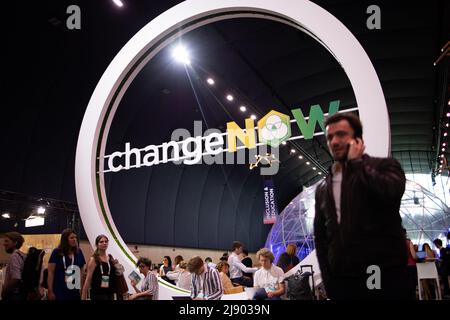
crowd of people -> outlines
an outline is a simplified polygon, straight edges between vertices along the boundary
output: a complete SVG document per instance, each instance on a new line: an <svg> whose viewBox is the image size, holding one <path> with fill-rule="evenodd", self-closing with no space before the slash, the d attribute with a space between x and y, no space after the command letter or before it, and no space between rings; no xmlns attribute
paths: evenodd
<svg viewBox="0 0 450 320"><path fill-rule="evenodd" d="M280 257L278 266L274 265L274 254L265 248L258 251L256 255L258 261L255 267L242 242L234 241L231 247L231 255L226 251L216 264L210 257L204 259L198 256L193 257L185 261L181 255L176 256L173 264L170 256L164 256L161 265L157 267L150 259L143 257L138 258L136 266L143 277L130 277L131 289L129 290L124 274L124 266L108 252L109 238L105 235L96 236L94 253L86 260L79 244L76 232L69 228L62 232L59 245L51 253L47 268L40 270L38 276L39 280L36 285L32 296L24 290L24 272L26 268L27 255L20 250L24 242L23 236L16 232L9 232L4 235L4 247L7 253L11 255L5 274L2 290L2 299L12 301L45 299L46 300L124 300L158 300L158 278L163 279L180 288L191 291L191 299L204 299L211 300L220 299L223 295L243 292L245 287L263 288L265 293L255 298L262 299L279 299L285 293L284 274L299 261L295 255L296 245L289 245L287 252ZM42 266L42 256L39 264Z"/></svg>

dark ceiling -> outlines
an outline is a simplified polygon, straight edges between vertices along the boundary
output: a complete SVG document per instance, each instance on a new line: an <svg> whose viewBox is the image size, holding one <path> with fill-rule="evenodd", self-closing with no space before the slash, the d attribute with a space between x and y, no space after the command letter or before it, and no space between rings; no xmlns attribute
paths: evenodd
<svg viewBox="0 0 450 320"><path fill-rule="evenodd" d="M194 120L203 121L203 128L223 129L227 121L235 121L243 127L244 118L255 113L259 118L273 108L285 113L298 106L306 115L311 105L320 104L325 111L330 101L340 99L340 109L356 107L353 91L343 69L320 44L300 31L276 22L258 19L233 19L204 26L185 35L181 39L191 52L190 82L184 68L171 59L169 46L148 63L132 83L120 104L108 138L107 153L123 149L125 141L139 147L169 141L173 129L185 128L192 132ZM5 98L1 108L0 145L4 151L0 159L0 189L76 203L74 180L74 160L79 128L90 96L102 74L119 49L150 20L179 1L124 1L127 6L119 10L111 1L78 1L82 11L82 28L76 32L65 27L66 7L77 2L49 1L44 4L13 5L4 38L6 57L3 61L8 76L1 79ZM431 174L436 165L437 151L440 142L441 116L448 97L448 58L434 68L433 64L449 37L449 1L431 1L416 3L405 1L356 1L314 1L340 19L359 40L371 59L381 81L388 107L392 136L392 155L400 161L406 172ZM182 166L169 164L151 168L141 168L124 173L106 174L108 197L115 221L127 241L175 246L226 248L232 240L240 239L255 250L263 244L269 228L262 225L262 177L246 165ZM332 163L323 138L319 136L312 140L290 143L280 148L281 169L274 179L278 194L278 205L282 210L303 188L321 179L320 173ZM380 5L382 17L382 30L368 30L366 8L373 4ZM216 81L214 88L207 87L206 76L213 76ZM233 93L235 100L231 104L223 98L228 91ZM241 102L248 107L247 114L238 110ZM128 219L131 211L135 218Z"/></svg>

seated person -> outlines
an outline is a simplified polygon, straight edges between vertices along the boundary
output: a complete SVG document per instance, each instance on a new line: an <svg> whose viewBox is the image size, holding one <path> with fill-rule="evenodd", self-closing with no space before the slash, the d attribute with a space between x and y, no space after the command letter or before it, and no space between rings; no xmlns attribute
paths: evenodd
<svg viewBox="0 0 450 320"><path fill-rule="evenodd" d="M257 258L262 267L254 273L254 286L260 288L264 288L266 292L267 296L262 296L258 295L253 298L255 299L262 299L279 300L281 296L285 293L284 278L284 272L280 267L273 265L274 257L273 253L269 250L267 248L263 248L257 252Z"/></svg>
<svg viewBox="0 0 450 320"><path fill-rule="evenodd" d="M221 279L224 290L224 294L230 294L242 292L244 291L244 287L240 286L241 285L235 286L234 286L227 274L228 274L229 268L229 264L226 262L222 261L218 263L216 267L219 272L220 278Z"/></svg>
<svg viewBox="0 0 450 320"><path fill-rule="evenodd" d="M192 274L191 291L191 298L194 300L220 300L223 294L223 288L222 283L220 279L219 272L215 269L208 267L199 256L197 256L190 259L187 266L187 270Z"/></svg>
<svg viewBox="0 0 450 320"><path fill-rule="evenodd" d="M175 271L171 271L167 272L166 276L171 280L175 281L177 287L182 288L188 290L190 290L192 276L187 269L187 262L183 261L179 262L178 267Z"/></svg>

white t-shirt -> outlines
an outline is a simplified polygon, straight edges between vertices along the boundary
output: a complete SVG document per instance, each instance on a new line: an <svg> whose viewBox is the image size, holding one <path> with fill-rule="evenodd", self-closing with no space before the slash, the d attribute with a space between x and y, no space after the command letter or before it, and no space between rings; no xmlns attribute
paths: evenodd
<svg viewBox="0 0 450 320"><path fill-rule="evenodd" d="M237 254L233 252L229 257L228 259L228 263L230 267L229 269L230 275L230 279L234 280L233 279L242 277L242 272L248 273L252 273L258 270L257 268L251 268L247 267L243 264L242 263L240 258Z"/></svg>
<svg viewBox="0 0 450 320"><path fill-rule="evenodd" d="M333 173L332 180L333 193L336 211L338 225L340 223L341 217L340 204L341 206L340 200L341 202L341 195L342 175L342 171L341 171L337 173Z"/></svg>
<svg viewBox="0 0 450 320"><path fill-rule="evenodd" d="M267 292L271 292L275 291L279 289L279 283L283 283L284 279L284 273L282 269L278 266L272 265L269 270L262 268L255 272L254 277L254 287L264 288Z"/></svg>

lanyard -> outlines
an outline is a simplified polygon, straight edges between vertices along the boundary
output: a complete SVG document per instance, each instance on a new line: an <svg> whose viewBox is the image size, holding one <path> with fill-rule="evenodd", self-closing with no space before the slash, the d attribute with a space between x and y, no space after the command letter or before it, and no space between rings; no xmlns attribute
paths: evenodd
<svg viewBox="0 0 450 320"><path fill-rule="evenodd" d="M67 270L66 262L65 257L64 255L62 258L63 259L64 269ZM71 266L75 265L74 264L74 255L73 258L71 260Z"/></svg>
<svg viewBox="0 0 450 320"><path fill-rule="evenodd" d="M101 275L104 275L104 273L102 265L103 262L100 260L100 265ZM111 269L109 264L109 260L108 263L108 273L105 275L109 276Z"/></svg>

